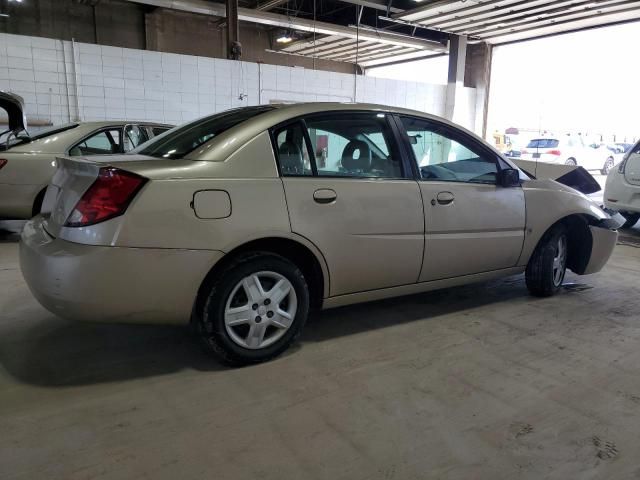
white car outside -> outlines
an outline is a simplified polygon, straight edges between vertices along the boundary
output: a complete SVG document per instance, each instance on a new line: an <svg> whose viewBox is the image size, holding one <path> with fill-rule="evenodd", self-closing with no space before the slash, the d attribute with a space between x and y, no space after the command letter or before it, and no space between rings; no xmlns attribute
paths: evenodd
<svg viewBox="0 0 640 480"><path fill-rule="evenodd" d="M622 161L617 168L612 169L607 177L604 194L604 203L607 208L618 211L625 217L626 221L622 228L629 228L635 225L640 219L640 142L637 142L625 155Z"/></svg>

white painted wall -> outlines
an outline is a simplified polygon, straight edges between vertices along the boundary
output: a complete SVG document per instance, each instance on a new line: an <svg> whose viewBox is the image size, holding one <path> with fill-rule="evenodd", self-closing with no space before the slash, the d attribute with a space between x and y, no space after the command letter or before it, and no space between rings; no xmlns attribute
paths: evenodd
<svg viewBox="0 0 640 480"><path fill-rule="evenodd" d="M410 108L439 115L443 115L446 86L358 75L355 90L353 75L283 66L278 66L79 43L35 37L0 34L0 89L17 93L25 99L28 119L56 124L77 120L146 120L176 124L233 107L268 103L272 101L355 101L370 102ZM475 90L467 88L468 108L458 121L472 130L475 122Z"/></svg>

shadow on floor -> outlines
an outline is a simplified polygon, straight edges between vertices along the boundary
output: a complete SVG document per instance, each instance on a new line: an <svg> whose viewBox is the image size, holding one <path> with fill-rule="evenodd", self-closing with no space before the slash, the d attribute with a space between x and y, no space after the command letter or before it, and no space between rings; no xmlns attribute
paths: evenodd
<svg viewBox="0 0 640 480"><path fill-rule="evenodd" d="M0 332L0 362L10 374L21 382L47 387L85 385L162 375L188 369L200 371L216 371L229 369L204 351L191 331L187 327L95 324L71 322L55 318L43 313L41 317L28 320L14 319L2 325ZM508 279L334 309L316 314L306 327L299 344L285 352L293 362L306 343L329 341L336 338L415 321L428 321L447 314L458 314L489 304L498 304L520 298L529 300L522 276Z"/></svg>
<svg viewBox="0 0 640 480"><path fill-rule="evenodd" d="M0 243L8 243L15 242L19 241L20 237L20 233L25 222L23 221L12 221L4 220L0 222Z"/></svg>
<svg viewBox="0 0 640 480"><path fill-rule="evenodd" d="M0 341L0 363L10 374L21 382L42 386L67 386L93 384L169 374L185 369L193 369L201 371L213 371L225 368L206 353L187 327L98 324L71 322L48 316L29 328L22 327L15 321L12 328L2 328L5 333Z"/></svg>

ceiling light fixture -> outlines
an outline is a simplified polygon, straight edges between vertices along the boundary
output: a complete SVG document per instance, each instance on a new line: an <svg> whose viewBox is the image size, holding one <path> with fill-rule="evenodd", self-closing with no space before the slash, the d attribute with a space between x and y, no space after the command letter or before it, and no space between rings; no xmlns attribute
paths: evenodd
<svg viewBox="0 0 640 480"><path fill-rule="evenodd" d="M282 44L291 42L293 39L293 38L290 34L286 33L284 33L282 34L276 38L276 42Z"/></svg>

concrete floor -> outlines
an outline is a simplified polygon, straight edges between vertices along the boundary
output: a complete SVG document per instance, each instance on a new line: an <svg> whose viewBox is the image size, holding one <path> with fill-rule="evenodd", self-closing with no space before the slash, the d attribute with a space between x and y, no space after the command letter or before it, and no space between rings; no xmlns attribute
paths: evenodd
<svg viewBox="0 0 640 480"><path fill-rule="evenodd" d="M556 298L536 299L528 296L522 277L329 311L310 322L299 345L283 357L263 365L239 369L225 369L202 353L185 328L97 325L67 322L50 315L35 302L21 278L14 235L4 236L0 248L0 478L5 479L310 479L509 479L640 478L640 229L625 235L604 272L590 277L567 276L568 286Z"/></svg>

